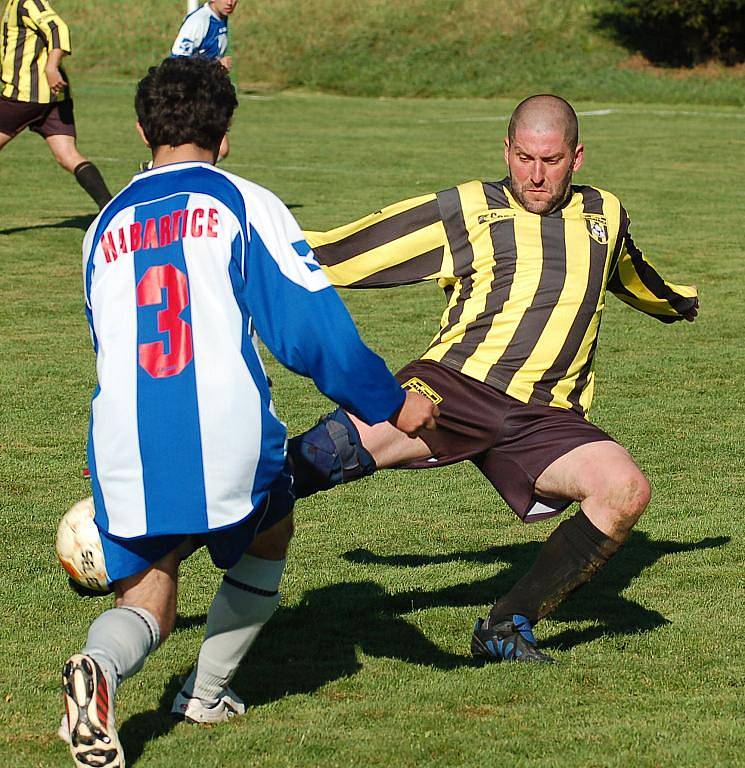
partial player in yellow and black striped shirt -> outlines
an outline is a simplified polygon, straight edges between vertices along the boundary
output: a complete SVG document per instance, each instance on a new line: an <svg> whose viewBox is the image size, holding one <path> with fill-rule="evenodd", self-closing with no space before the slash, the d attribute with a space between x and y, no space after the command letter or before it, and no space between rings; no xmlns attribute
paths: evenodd
<svg viewBox="0 0 745 768"><path fill-rule="evenodd" d="M424 354L397 374L403 385L429 396L439 407L438 429L412 440L386 424L370 427L337 411L291 442L298 493L302 496L383 467L426 468L468 459L475 463L521 519L530 522L557 514L577 500L581 511L560 524L547 541L533 569L478 622L471 643L475 656L544 661L529 628L606 562L624 540L649 501L649 484L626 450L586 418L593 397L595 353L607 289L629 305L664 322L695 319L698 303L696 288L665 281L632 239L628 214L614 194L592 186L571 184L585 157L574 109L561 98L541 95L523 101L513 113L503 151L510 175L498 182L471 181L444 191L409 199L332 231L305 233L317 259L334 285L370 289L436 279L447 300L438 330ZM332 454L346 454L322 481L319 460L333 443ZM348 470L351 454L357 454L359 469Z"/></svg>
<svg viewBox="0 0 745 768"><path fill-rule="evenodd" d="M77 149L73 104L67 78L61 67L63 57L72 53L68 26L46 0L8 0L0 22L0 150L19 133L26 128L42 136L60 165L73 174L80 185L101 208L112 198L96 166L81 155Z"/></svg>

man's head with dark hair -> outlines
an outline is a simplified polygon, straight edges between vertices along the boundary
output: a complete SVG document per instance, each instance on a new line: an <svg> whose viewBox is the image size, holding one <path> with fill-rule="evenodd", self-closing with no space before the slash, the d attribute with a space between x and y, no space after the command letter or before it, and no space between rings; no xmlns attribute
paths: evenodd
<svg viewBox="0 0 745 768"><path fill-rule="evenodd" d="M216 154L221 142L227 131L237 104L236 94L227 71L219 62L200 58L175 57L166 59L157 67L152 67L138 85L135 100L135 107L139 123L145 138L154 151L159 147L175 147L192 144Z"/></svg>
<svg viewBox="0 0 745 768"><path fill-rule="evenodd" d="M562 98L545 93L524 99L515 109L510 120L504 155L510 171L511 191L516 200L528 211L541 215L547 215L561 207L571 194L572 175L582 167L584 148L579 142L577 116L570 104Z"/></svg>

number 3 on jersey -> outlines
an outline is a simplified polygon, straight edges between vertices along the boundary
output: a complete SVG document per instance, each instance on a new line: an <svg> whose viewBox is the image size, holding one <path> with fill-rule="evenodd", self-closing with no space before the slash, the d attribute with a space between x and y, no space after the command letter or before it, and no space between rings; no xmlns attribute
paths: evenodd
<svg viewBox="0 0 745 768"><path fill-rule="evenodd" d="M163 292L165 288L165 307L157 312L157 327L159 333L167 333L169 352L165 353L165 345L163 341L157 341L138 344L139 365L153 378L165 378L180 374L193 359L192 331L189 324L179 316L189 303L188 280L186 274L172 264L168 264L149 267L137 285L137 307L144 307L163 304Z"/></svg>

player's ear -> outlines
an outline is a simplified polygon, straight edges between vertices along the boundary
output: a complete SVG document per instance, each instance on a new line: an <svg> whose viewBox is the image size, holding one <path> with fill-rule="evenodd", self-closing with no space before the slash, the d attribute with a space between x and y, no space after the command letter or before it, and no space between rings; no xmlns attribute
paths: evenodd
<svg viewBox="0 0 745 768"><path fill-rule="evenodd" d="M152 148L149 142L146 137L143 129L138 120L136 123L136 130L144 144L149 148Z"/></svg>
<svg viewBox="0 0 745 768"><path fill-rule="evenodd" d="M507 164L509 164L508 156L509 152L509 137L506 136L504 139L504 159Z"/></svg>
<svg viewBox="0 0 745 768"><path fill-rule="evenodd" d="M578 144L575 150L574 154L574 158L572 166L572 171L576 172L582 167L584 159L584 148L583 144Z"/></svg>

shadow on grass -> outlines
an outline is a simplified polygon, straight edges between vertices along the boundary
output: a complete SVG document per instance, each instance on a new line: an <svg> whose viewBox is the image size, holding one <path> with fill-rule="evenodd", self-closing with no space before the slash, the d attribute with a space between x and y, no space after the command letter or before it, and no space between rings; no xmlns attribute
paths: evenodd
<svg viewBox="0 0 745 768"><path fill-rule="evenodd" d="M27 226L4 229L0 230L0 235L8 235L22 232L39 230L44 229L78 229L83 231L87 230L90 225L96 217L97 214L85 214L71 217L50 223L36 224Z"/></svg>
<svg viewBox="0 0 745 768"><path fill-rule="evenodd" d="M552 620L563 622L594 621L600 625L578 631L567 630L551 638L546 645L558 649L567 649L605 635L635 634L652 630L670 622L661 614L626 598L621 594L634 579L663 556L723 546L729 541L728 537L707 538L693 543L651 540L646 533L634 531L625 545L596 578L573 595L552 614ZM365 550L356 550L345 554L347 560L358 563L412 567L458 561L507 565L493 577L475 582L457 585L434 592L399 593L392 598L404 610L446 606L480 606L487 610L497 597L507 592L530 567L542 546L542 542L494 547L483 551L457 552L436 556L402 555L382 557Z"/></svg>
<svg viewBox="0 0 745 768"><path fill-rule="evenodd" d="M347 561L367 565L415 567L461 561L505 566L493 577L429 592L418 590L391 595L373 581L340 583L307 592L298 606L280 608L249 651L232 684L250 707L270 703L288 695L313 693L326 684L356 674L362 666L358 659L358 650L369 656L391 658L440 670L449 670L482 665L465 654L470 637L470 627L464 627L464 654L455 654L442 650L402 617L414 610L446 606L475 606L474 616L515 583L534 561L542 542L495 547L483 551L455 552L433 556L417 555L380 556L366 550L355 550L345 554ZM547 646L564 649L607 635L634 634L655 629L670 622L663 616L619 594L638 576L662 556L724 546L729 537L708 538L692 543L651 540L646 534L634 532L626 545L595 580L576 593L551 617L556 620L570 622L589 620L601 623L582 631L567 630L551 638ZM180 686L180 677L174 674L166 686L157 709L137 714L126 720L119 731L130 766L135 764L148 742L166 735L177 723L169 714L171 703ZM205 623L204 614L178 618L176 630L190 629Z"/></svg>

